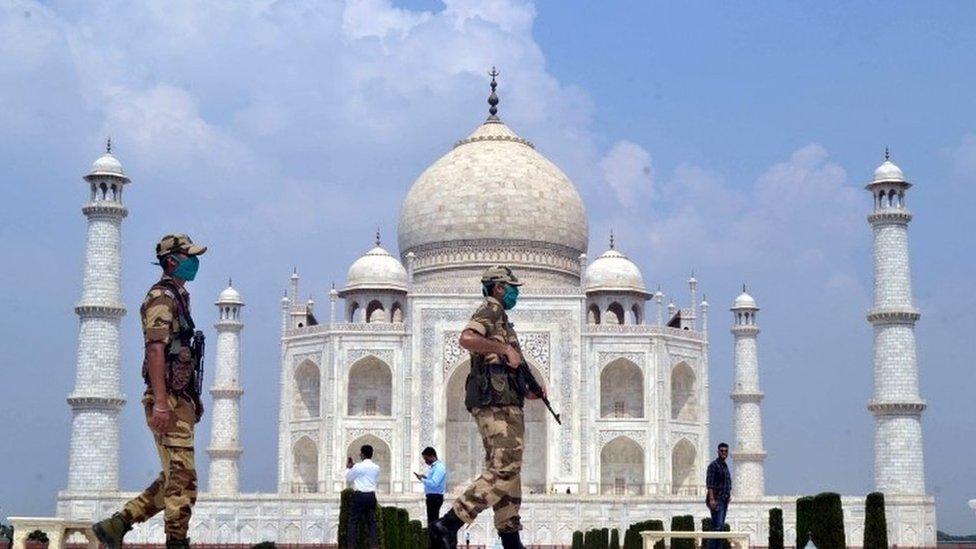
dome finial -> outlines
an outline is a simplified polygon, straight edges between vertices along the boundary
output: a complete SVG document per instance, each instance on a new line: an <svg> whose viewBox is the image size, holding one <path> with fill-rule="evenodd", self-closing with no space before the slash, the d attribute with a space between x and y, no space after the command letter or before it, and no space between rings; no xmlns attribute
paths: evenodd
<svg viewBox="0 0 976 549"><path fill-rule="evenodd" d="M742 285L742 292L747 294L746 285L744 282Z"/></svg>
<svg viewBox="0 0 976 549"><path fill-rule="evenodd" d="M232 281L232 277L229 277L228 282L228 286L231 287L233 286Z"/></svg>
<svg viewBox="0 0 976 549"><path fill-rule="evenodd" d="M379 227L378 226L376 231L375 238L375 245L380 247L381 243L381 235Z"/></svg>
<svg viewBox="0 0 976 549"><path fill-rule="evenodd" d="M488 73L491 78L490 86L491 92L488 99L488 104L490 105L489 112L490 115L487 120L489 122L495 122L500 121L499 117L497 116L499 99L496 93L497 84L496 79L500 74L494 66L493 66L491 71Z"/></svg>
<svg viewBox="0 0 976 549"><path fill-rule="evenodd" d="M889 147L887 146L885 146L885 161L889 161L890 160L890 156Z"/></svg>
<svg viewBox="0 0 976 549"><path fill-rule="evenodd" d="M107 154L111 154L111 139L109 136L106 141L106 152Z"/></svg>
<svg viewBox="0 0 976 549"><path fill-rule="evenodd" d="M609 245L611 250L615 250L615 238L614 233L612 227L610 230L610 234Z"/></svg>

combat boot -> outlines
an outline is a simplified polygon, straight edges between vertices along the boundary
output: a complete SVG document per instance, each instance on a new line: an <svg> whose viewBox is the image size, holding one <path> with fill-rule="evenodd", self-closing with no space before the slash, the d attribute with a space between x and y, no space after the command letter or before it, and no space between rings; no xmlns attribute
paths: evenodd
<svg viewBox="0 0 976 549"><path fill-rule="evenodd" d="M452 509L442 517L429 526L429 534L431 542L431 549L457 549L457 532L464 523L455 513Z"/></svg>
<svg viewBox="0 0 976 549"><path fill-rule="evenodd" d="M189 549L189 538L180 539L176 539L168 537L166 541L166 549Z"/></svg>
<svg viewBox="0 0 976 549"><path fill-rule="evenodd" d="M115 513L109 518L101 521L93 525L92 529L98 540L108 549L121 549L125 534L132 529L131 523L120 513Z"/></svg>
<svg viewBox="0 0 976 549"><path fill-rule="evenodd" d="M511 532L507 533L499 533L502 543L503 549L525 549L520 540L520 536L519 532Z"/></svg>

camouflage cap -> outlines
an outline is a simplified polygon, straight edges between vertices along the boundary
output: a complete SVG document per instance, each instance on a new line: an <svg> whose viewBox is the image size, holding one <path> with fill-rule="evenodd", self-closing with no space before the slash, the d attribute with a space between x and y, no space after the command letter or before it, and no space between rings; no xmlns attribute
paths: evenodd
<svg viewBox="0 0 976 549"><path fill-rule="evenodd" d="M156 246L156 255L158 259L172 253L179 253L191 256L195 256L200 255L206 252L207 247L203 246L194 245L191 239L185 234L180 233L178 234L169 234L163 237Z"/></svg>
<svg viewBox="0 0 976 549"><path fill-rule="evenodd" d="M482 283L495 282L503 282L515 286L523 285L508 266L494 265L485 270L481 279Z"/></svg>

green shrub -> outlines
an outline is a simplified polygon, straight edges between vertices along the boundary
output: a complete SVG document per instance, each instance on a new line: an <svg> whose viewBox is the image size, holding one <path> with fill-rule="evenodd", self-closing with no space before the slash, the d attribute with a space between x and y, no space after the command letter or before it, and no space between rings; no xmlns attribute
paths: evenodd
<svg viewBox="0 0 976 549"><path fill-rule="evenodd" d="M821 548L846 547L842 504L840 495L832 492L825 492L814 497L813 510L813 520L812 535L814 544Z"/></svg>
<svg viewBox="0 0 976 549"><path fill-rule="evenodd" d="M863 549L888 549L887 528L884 497L883 493L877 492L873 492L867 496L865 504L865 518L863 544Z"/></svg>
<svg viewBox="0 0 976 549"><path fill-rule="evenodd" d="M377 513L377 522L382 524L382 535L380 541L380 546L386 549L399 549L404 547L399 529L399 518L397 508L393 507L381 507Z"/></svg>
<svg viewBox="0 0 976 549"><path fill-rule="evenodd" d="M769 526L768 549L784 549L784 530L782 509L776 508L769 509Z"/></svg>
<svg viewBox="0 0 976 549"><path fill-rule="evenodd" d="M813 508L814 498L809 496L798 498L796 502L796 534L795 547L801 549L806 546L813 527Z"/></svg>
<svg viewBox="0 0 976 549"><path fill-rule="evenodd" d="M648 520L639 522L630 525L625 533L624 540L624 545L623 549L643 549L643 540L640 534L643 531L663 531L664 527L663 522L659 520ZM654 549L664 549L664 541L660 541L655 544Z"/></svg>
<svg viewBox="0 0 976 549"><path fill-rule="evenodd" d="M595 538L595 530L587 530L584 534L584 549L596 549Z"/></svg>
<svg viewBox="0 0 976 549"><path fill-rule="evenodd" d="M584 536L583 532L579 531L574 531L572 537L572 542L571 549L584 549Z"/></svg>
<svg viewBox="0 0 976 549"><path fill-rule="evenodd" d="M410 541L409 546L416 549L421 549L424 547L422 537L422 532L423 528L420 520L410 520L408 524L408 529Z"/></svg>
<svg viewBox="0 0 976 549"><path fill-rule="evenodd" d="M43 543L48 543L49 539L46 533L38 529L28 533L27 541L33 541Z"/></svg>
<svg viewBox="0 0 976 549"><path fill-rule="evenodd" d="M273 541L262 541L252 546L251 549L276 549L276 543Z"/></svg>
<svg viewBox="0 0 976 549"><path fill-rule="evenodd" d="M397 534L400 541L400 547L410 547L412 544L412 537L410 533L410 519L408 511L402 508L395 508L396 512L396 522Z"/></svg>
<svg viewBox="0 0 976 549"><path fill-rule="evenodd" d="M350 510L351 498L353 490L349 489L343 489L340 494L340 499L339 522L337 535L338 539L338 546L343 548L348 547L347 533Z"/></svg>
<svg viewBox="0 0 976 549"><path fill-rule="evenodd" d="M701 528L703 532L708 531L714 531L712 520L710 517L706 517L701 520ZM722 545L723 549L731 549L731 545L728 540L722 539ZM723 526L722 530L726 531L730 531L730 526L726 522ZM707 543L703 543L703 546L707 546Z"/></svg>
<svg viewBox="0 0 976 549"><path fill-rule="evenodd" d="M672 516L671 525L671 531L695 531L694 517L691 515ZM675 538L671 540L671 549L695 549L695 540L691 539L685 539Z"/></svg>
<svg viewBox="0 0 976 549"><path fill-rule="evenodd" d="M599 545L599 549L608 549L610 542L610 532L609 528L600 528Z"/></svg>
<svg viewBox="0 0 976 549"><path fill-rule="evenodd" d="M610 535L609 549L621 549L620 545L619 534L618 530L615 528L611 530Z"/></svg>

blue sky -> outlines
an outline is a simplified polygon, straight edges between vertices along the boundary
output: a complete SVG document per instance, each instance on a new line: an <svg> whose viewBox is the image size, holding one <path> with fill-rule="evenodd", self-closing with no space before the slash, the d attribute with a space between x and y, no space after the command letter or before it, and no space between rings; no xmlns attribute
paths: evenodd
<svg viewBox="0 0 976 549"><path fill-rule="evenodd" d="M976 532L967 500L976 496L971 456L976 450L976 423L972 409L976 256L967 220L976 202L976 116L971 99L976 82L976 38L970 30L976 9L971 3L726 3L707 6L636 2L601 3L510 0L390 3L386 0L344 2L74 3L13 1L0 5L0 163L3 167L0 235L9 261L0 274L0 351L3 373L0 515L51 514L56 492L66 485L69 410L63 399L72 389L84 238L83 175L109 135L133 182L125 198L132 214L124 223L124 391L132 404L141 392L138 303L156 274L150 251L160 235L178 229L211 246L193 290L199 324L213 322L211 303L231 275L247 301L243 385L243 489L273 491L275 480L279 298L294 265L302 273L303 290L325 307L327 289L370 244L377 224L393 247L400 201L417 175L485 117L486 71L493 64L500 68L501 117L568 173L586 200L593 256L603 251L612 226L619 247L641 266L646 281L687 302L684 281L693 268L711 304L712 439L731 439L729 303L745 281L761 305L761 360L769 493L794 495L830 489L855 496L871 490L871 330L865 319L871 285L870 197L861 189L887 147L915 185L909 195L915 296L923 315L918 331L928 490L936 496L941 530ZM141 489L158 466L139 411L130 404L123 413L123 488Z"/></svg>

